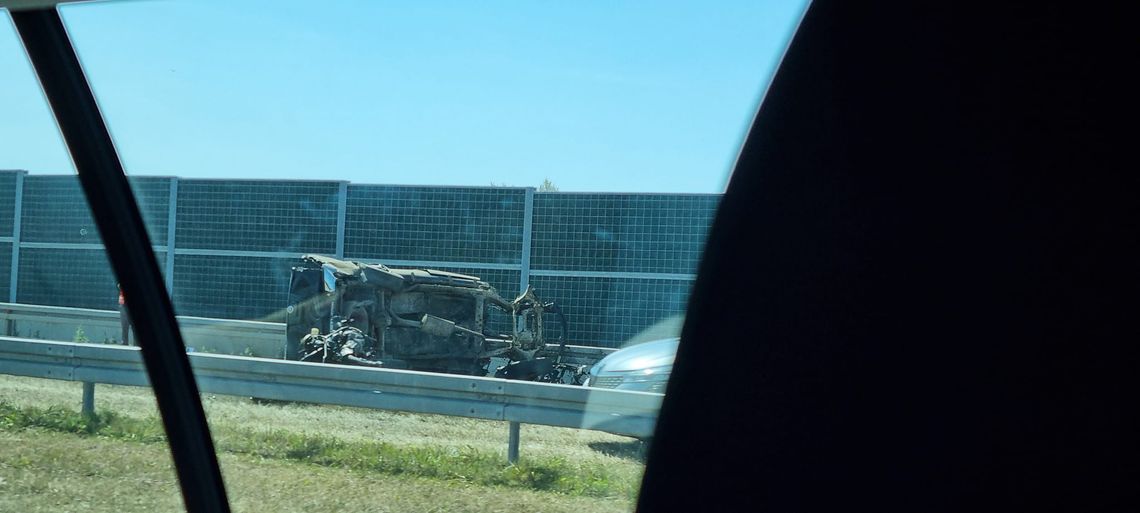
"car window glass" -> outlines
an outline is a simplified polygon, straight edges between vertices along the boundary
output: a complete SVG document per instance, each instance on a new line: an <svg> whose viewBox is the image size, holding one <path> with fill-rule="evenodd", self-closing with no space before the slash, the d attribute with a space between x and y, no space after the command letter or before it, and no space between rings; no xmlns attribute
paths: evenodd
<svg viewBox="0 0 1140 513"><path fill-rule="evenodd" d="M497 2L481 5L329 3L319 9L297 2L252 3L167 1L75 4L60 9L132 184L198 377L229 496L236 510L478 511L517 508L551 511L631 509L638 493L646 448L667 379L704 240L748 124L806 3L774 2L561 5ZM67 161L41 148L46 137L62 152L48 116L46 136L22 135L28 159L0 166L24 169L22 193L45 206L35 240L18 241L19 252L53 272L18 271L18 302L118 313L114 281ZM155 421L154 413L110 406L108 412L142 422ZM145 493L132 503L138 511L166 504ZM19 131L5 119L0 135Z"/></svg>
<svg viewBox="0 0 1140 513"><path fill-rule="evenodd" d="M117 381L112 368L138 361L136 352L124 346L115 279L61 137L6 10L0 9L0 160L0 511L178 511L183 504L153 394L144 379L133 386L97 382L106 379ZM134 183L141 191L147 187L145 180ZM84 383L83 375L97 380Z"/></svg>

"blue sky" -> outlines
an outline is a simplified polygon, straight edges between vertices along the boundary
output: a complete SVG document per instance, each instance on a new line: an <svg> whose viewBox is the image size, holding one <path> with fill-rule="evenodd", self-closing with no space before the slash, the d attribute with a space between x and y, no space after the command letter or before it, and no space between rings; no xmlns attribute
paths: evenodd
<svg viewBox="0 0 1140 513"><path fill-rule="evenodd" d="M537 186L547 177L564 191L721 192L746 130L806 1L640 2L597 1L437 2L307 2L241 2L150 0L66 6L62 12L129 173L188 177L328 179L367 183ZM26 169L34 173L68 173L73 169L9 20L4 19L0 33L0 169Z"/></svg>

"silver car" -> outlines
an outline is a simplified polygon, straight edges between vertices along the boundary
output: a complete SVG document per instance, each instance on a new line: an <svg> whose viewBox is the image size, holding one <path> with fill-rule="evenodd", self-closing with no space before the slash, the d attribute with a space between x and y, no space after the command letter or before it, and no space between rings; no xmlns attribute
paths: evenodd
<svg viewBox="0 0 1140 513"><path fill-rule="evenodd" d="M659 393L664 393L666 384L670 376L680 338L669 338L641 343L614 352L602 359L591 368L585 385L592 387Z"/></svg>

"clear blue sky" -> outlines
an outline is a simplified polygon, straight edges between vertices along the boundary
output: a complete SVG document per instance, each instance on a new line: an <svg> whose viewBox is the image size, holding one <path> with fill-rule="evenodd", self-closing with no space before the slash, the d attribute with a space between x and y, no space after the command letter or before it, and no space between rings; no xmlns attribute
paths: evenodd
<svg viewBox="0 0 1140 513"><path fill-rule="evenodd" d="M62 12L129 173L197 177L329 179L368 183L537 186L546 177L565 191L721 192L751 119L807 0L687 2L646 1L386 2L219 2L156 0L67 6ZM26 169L34 173L71 173L72 167L7 15L0 25L0 169Z"/></svg>

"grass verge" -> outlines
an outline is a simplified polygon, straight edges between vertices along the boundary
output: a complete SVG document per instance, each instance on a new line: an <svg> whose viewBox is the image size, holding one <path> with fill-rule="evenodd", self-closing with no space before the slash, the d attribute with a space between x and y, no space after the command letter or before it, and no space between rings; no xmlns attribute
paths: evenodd
<svg viewBox="0 0 1140 513"><path fill-rule="evenodd" d="M343 440L332 436L274 430L227 429L215 433L215 445L219 452L257 456L262 458L302 462L321 466L397 475L431 478L485 486L498 486L594 497L619 497L633 500L640 482L623 473L613 472L606 466L583 464L559 457L530 458L515 465L504 465L501 455L472 448L405 446L361 440ZM112 411L103 410L90 417L64 407L17 406L0 400L0 429L9 430L36 428L65 433L143 443L164 443L165 439L161 422L155 417L139 418L119 415Z"/></svg>
<svg viewBox="0 0 1140 513"><path fill-rule="evenodd" d="M267 459L249 455L222 453L218 456L233 513L302 513L325 512L385 513L508 513L540 511L544 513L619 513L631 510L631 502L620 498L599 498L467 484L454 481L333 468L286 460ZM37 427L11 430L0 429L0 512L45 513L159 513L184 511L178 483L166 444L126 442L102 436L74 435Z"/></svg>

